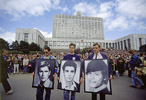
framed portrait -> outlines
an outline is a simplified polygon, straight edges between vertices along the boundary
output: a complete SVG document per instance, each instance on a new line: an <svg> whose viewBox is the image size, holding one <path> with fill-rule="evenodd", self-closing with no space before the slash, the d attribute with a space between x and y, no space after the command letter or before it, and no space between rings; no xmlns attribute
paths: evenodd
<svg viewBox="0 0 146 100"><path fill-rule="evenodd" d="M107 59L97 59L93 60L85 60L84 63L84 67L85 79L84 83L85 81L84 88L85 92L94 93L108 94L112 94L111 85L111 81L110 83L109 76L108 63Z"/></svg>
<svg viewBox="0 0 146 100"><path fill-rule="evenodd" d="M62 60L61 63L59 77L60 79L58 85L58 89L67 90L78 92L80 92L80 86L81 70L81 61L66 60Z"/></svg>
<svg viewBox="0 0 146 100"><path fill-rule="evenodd" d="M54 59L36 59L35 62L36 60L35 65L35 69L32 85L32 87L41 87L53 89L54 87L54 80L53 76L55 68L55 65L56 63Z"/></svg>

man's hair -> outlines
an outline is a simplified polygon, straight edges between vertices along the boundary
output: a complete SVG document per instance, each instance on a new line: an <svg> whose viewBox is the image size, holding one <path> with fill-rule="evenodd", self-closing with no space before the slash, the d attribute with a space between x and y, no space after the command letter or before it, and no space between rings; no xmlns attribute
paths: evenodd
<svg viewBox="0 0 146 100"><path fill-rule="evenodd" d="M99 45L98 46L100 49L100 44L98 43L94 43L93 46Z"/></svg>
<svg viewBox="0 0 146 100"><path fill-rule="evenodd" d="M133 50L129 50L130 55L131 54L135 54L135 51Z"/></svg>
<svg viewBox="0 0 146 100"><path fill-rule="evenodd" d="M44 47L44 49L48 49L46 50L51 51L50 47L46 47L48 46Z"/></svg>
<svg viewBox="0 0 146 100"><path fill-rule="evenodd" d="M92 72L99 71L101 71L103 76L104 82L105 83L109 82L108 81L108 73L106 69L106 65L107 66L104 61L100 60L97 61L93 60L92 61L88 63L87 67L86 72L87 75Z"/></svg>
<svg viewBox="0 0 146 100"><path fill-rule="evenodd" d="M70 43L69 47L72 46L74 46L76 49L76 45L74 43Z"/></svg>
<svg viewBox="0 0 146 100"><path fill-rule="evenodd" d="M39 75L40 68L45 67L47 67L49 70L50 72L50 66L51 66L48 62L44 61L41 61L40 64L40 66L38 66L38 73Z"/></svg>
<svg viewBox="0 0 146 100"><path fill-rule="evenodd" d="M67 60L64 64L62 68L64 73L66 67L68 66L69 67L74 67L76 73L77 66L75 62L73 61L69 61L71 60L68 61Z"/></svg>

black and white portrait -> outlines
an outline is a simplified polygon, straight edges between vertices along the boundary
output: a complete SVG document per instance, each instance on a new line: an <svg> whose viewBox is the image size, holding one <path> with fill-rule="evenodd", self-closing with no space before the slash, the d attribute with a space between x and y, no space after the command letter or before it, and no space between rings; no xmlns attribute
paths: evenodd
<svg viewBox="0 0 146 100"><path fill-rule="evenodd" d="M35 68L35 72L32 86L35 87L40 87L49 88L53 88L54 84L53 73L54 75L55 64L55 60L51 59L36 59Z"/></svg>
<svg viewBox="0 0 146 100"><path fill-rule="evenodd" d="M81 61L64 60L61 61L60 74L60 78L58 86L59 89L69 90L79 92L80 88L80 84L79 86L81 74Z"/></svg>
<svg viewBox="0 0 146 100"><path fill-rule="evenodd" d="M108 63L106 59L98 59L96 60L85 60L84 64L85 66L84 65L85 69L84 68L85 72L85 92L91 92L98 93L111 94L111 89L109 79L108 67Z"/></svg>

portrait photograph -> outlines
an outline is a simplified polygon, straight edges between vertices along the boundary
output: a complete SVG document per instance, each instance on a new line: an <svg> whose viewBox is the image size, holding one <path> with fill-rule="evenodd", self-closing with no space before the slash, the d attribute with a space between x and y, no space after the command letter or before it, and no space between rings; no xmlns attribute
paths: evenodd
<svg viewBox="0 0 146 100"><path fill-rule="evenodd" d="M60 79L58 85L58 89L67 90L79 92L80 90L80 85L81 69L81 61L66 60L62 60L61 62L60 71L59 77Z"/></svg>
<svg viewBox="0 0 146 100"><path fill-rule="evenodd" d="M56 63L54 59L36 59L35 65L35 69L32 85L32 87L41 87L53 89L54 87L54 80L53 76L55 68L55 63Z"/></svg>
<svg viewBox="0 0 146 100"><path fill-rule="evenodd" d="M109 78L108 65L108 61L105 59L98 59L94 60L85 60L84 63L85 80L85 82L84 80L85 84L84 88L85 92L94 93L110 94L111 94L111 84Z"/></svg>

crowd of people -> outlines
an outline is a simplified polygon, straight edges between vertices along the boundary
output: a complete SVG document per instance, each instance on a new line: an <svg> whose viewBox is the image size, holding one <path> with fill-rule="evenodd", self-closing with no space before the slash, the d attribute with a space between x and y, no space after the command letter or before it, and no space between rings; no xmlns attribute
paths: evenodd
<svg viewBox="0 0 146 100"><path fill-rule="evenodd" d="M46 49L44 49L44 54L39 54L39 53L31 55L17 54L10 54L9 53L7 62L9 62L7 71L9 75L10 74L18 74L23 73L21 74L29 73L33 73L35 68L35 60L36 58L40 58L45 59L45 55L49 52L51 53L48 56L51 54L52 56L52 58L47 58L50 59L56 59L56 60L58 64L56 65L58 68L59 69L61 62L62 59L67 60L73 60L73 58L74 58L83 62L86 59L109 59L109 66L110 64L109 73L109 77L110 79L114 79L116 77L122 77L127 69L128 71L128 77L131 77L132 79L132 85L129 87L137 88L136 80L140 86L141 89L146 89L146 53L136 52L134 50L128 51L130 50L110 50L112 49L102 50L101 51L100 46L98 43L93 45L93 50L90 50L90 52L86 52L85 54L76 54L74 53L75 49L75 45L73 44L72 43L69 47L70 51L69 55L68 53L61 54L59 53L52 53L51 52L50 48ZM37 100L42 100L43 96L42 91L44 91L44 88L37 88ZM140 67L135 66L134 63L135 62L136 62L137 57L141 59L142 63L142 66ZM68 100L70 91L65 91L64 89L64 100ZM46 89L46 98L50 98L51 91L50 89ZM92 93L92 100L96 100L97 98L97 94L96 93ZM9 85L9 89L5 91L8 94L12 92L10 87ZM75 98L75 92L71 92L71 98ZM101 94L100 93L100 97L104 99L103 100L105 99L105 95ZM84 75L80 77L84 78ZM59 76L57 79L59 80ZM48 100L50 99L45 99ZM76 99L71 99L74 100Z"/></svg>

